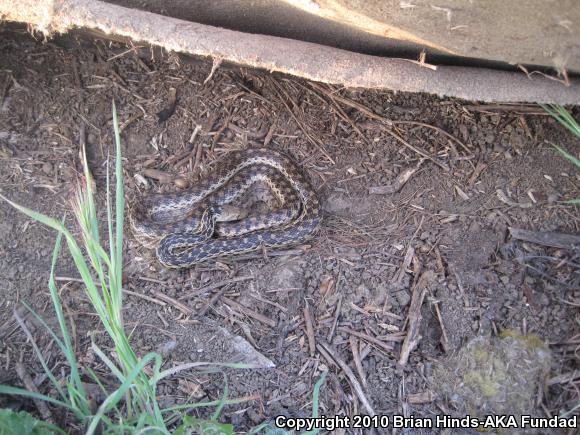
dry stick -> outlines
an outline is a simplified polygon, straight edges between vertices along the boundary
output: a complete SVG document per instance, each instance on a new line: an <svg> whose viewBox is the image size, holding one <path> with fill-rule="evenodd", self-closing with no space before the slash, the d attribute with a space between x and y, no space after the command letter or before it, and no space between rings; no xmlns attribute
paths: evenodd
<svg viewBox="0 0 580 435"><path fill-rule="evenodd" d="M29 391L35 393L40 394L39 390L38 390L26 368L22 362L17 362L15 366L16 371L19 377L24 384L25 388ZM54 424L54 420L52 415L45 401L39 399L33 398L33 402L41 415L43 419L52 424Z"/></svg>
<svg viewBox="0 0 580 435"><path fill-rule="evenodd" d="M276 326L276 322L273 320L261 314L254 311L249 308L234 301L226 297L222 297L222 300L229 306L234 309L267 325L273 328Z"/></svg>
<svg viewBox="0 0 580 435"><path fill-rule="evenodd" d="M148 168L142 171L142 175L148 178L151 178L163 184L168 184L173 182L176 176L167 172L152 168Z"/></svg>
<svg viewBox="0 0 580 435"><path fill-rule="evenodd" d="M192 171L195 173L198 169L201 163L201 162L203 147L202 143L198 143L197 145L194 163L193 164Z"/></svg>
<svg viewBox="0 0 580 435"><path fill-rule="evenodd" d="M368 387L365 373L363 368L359 351L358 341L352 334L349 338L350 347L353 356L353 360L359 376L365 389L368 389Z"/></svg>
<svg viewBox="0 0 580 435"><path fill-rule="evenodd" d="M547 385L548 386L552 386L558 384L563 384L572 382L576 380L576 379L580 379L580 370L575 370L575 371L562 374L549 379L548 378Z"/></svg>
<svg viewBox="0 0 580 435"><path fill-rule="evenodd" d="M280 96L280 100L289 112L291 116L306 136L311 144L315 146L334 166L336 163L332 158L324 149L321 144L312 137L308 132L301 121L297 117L284 99ZM283 90L277 88L277 85L274 79L269 78L270 81L278 94L284 93L285 94ZM285 96L290 99L287 95Z"/></svg>
<svg viewBox="0 0 580 435"><path fill-rule="evenodd" d="M444 130L440 128L426 123L414 121L398 120L391 120L392 123L397 124L404 124L417 125L432 129L439 132L445 136L452 141L456 143L464 149L471 156L471 149L458 139Z"/></svg>
<svg viewBox="0 0 580 435"><path fill-rule="evenodd" d="M139 112L132 116L123 123L121 124L119 128L119 132L121 133L132 123L143 116L144 116L142 112Z"/></svg>
<svg viewBox="0 0 580 435"><path fill-rule="evenodd" d="M337 303L335 311L332 325L328 334L327 339L330 343L332 341L336 328L341 310L342 302L342 295L340 295Z"/></svg>
<svg viewBox="0 0 580 435"><path fill-rule="evenodd" d="M431 281L435 278L434 272L429 270L423 273L417 281L417 283L414 287L408 315L408 321L407 334L403 343L399 359L399 364L403 366L407 363L410 353L417 345L421 338L419 331L420 323L422 318L421 313L421 308L427 289L427 283Z"/></svg>
<svg viewBox="0 0 580 435"><path fill-rule="evenodd" d="M214 283L208 285L195 290L191 293L179 298L179 300L188 300L199 295L212 290L218 289L229 284L255 279L253 276L242 276L240 277L236 277Z"/></svg>
<svg viewBox="0 0 580 435"><path fill-rule="evenodd" d="M409 143L391 129L384 125L383 124L383 129L389 134L396 139L401 143L416 153L431 161L435 164L440 167L446 171L450 171L449 167L443 163L440 162L433 157L429 154L415 147Z"/></svg>
<svg viewBox="0 0 580 435"><path fill-rule="evenodd" d="M532 231L509 227L510 233L513 238L541 245L565 249L572 250L576 250L580 249L580 236L556 232L548 232Z"/></svg>
<svg viewBox="0 0 580 435"><path fill-rule="evenodd" d="M165 306L168 305L164 302L146 295L135 292L129 290L123 289L123 292L129 295L137 297L148 301L161 306Z"/></svg>
<svg viewBox="0 0 580 435"><path fill-rule="evenodd" d="M370 118L380 121L384 130L404 145L439 166L446 171L450 170L448 166L438 161L427 153L414 147L394 132L392 130L389 126L397 122L385 118L376 114L364 106L349 99L335 94L330 97L342 103L358 110L366 115ZM330 93L321 86L311 82L311 86L323 92L328 95ZM432 128L437 129L435 126L429 126ZM455 142L459 140L454 138ZM426 127L429 124L425 124Z"/></svg>
<svg viewBox="0 0 580 435"><path fill-rule="evenodd" d="M161 306L166 306L166 303L157 299L150 297L146 295L134 292L126 289L122 289L123 292L130 295L143 299ZM84 283L83 279L70 277L64 277L56 276L55 281L59 282L59 281ZM94 282L93 284L98 287L102 287L100 283ZM140 279L151 281L151 279L147 279L141 276ZM152 282L158 282L156 280Z"/></svg>
<svg viewBox="0 0 580 435"><path fill-rule="evenodd" d="M313 324L312 317L310 312L309 305L307 301L305 301L304 314L305 323L306 329L306 333L308 341L309 347L310 356L313 357L315 353L316 348L316 344Z"/></svg>
<svg viewBox="0 0 580 435"><path fill-rule="evenodd" d="M341 118L346 122L350 124L354 131L357 132L362 139L365 143L370 144L367 138L358 127L354 121L347 115L337 102L334 97L333 93L326 93L326 95L330 100L338 115ZM325 100L321 97L318 97L323 101ZM306 88L302 84L301 87Z"/></svg>
<svg viewBox="0 0 580 435"><path fill-rule="evenodd" d="M155 291L151 291L156 297L169 304L172 305L178 310L187 316L191 315L194 312L191 308L184 304L171 297L160 292Z"/></svg>
<svg viewBox="0 0 580 435"><path fill-rule="evenodd" d="M389 353L393 353L393 346L390 345L381 340L367 334L351 329L347 327L338 327L339 331L356 336L366 341L375 345ZM392 334L382 337L388 341L399 342L404 340L404 335L399 335Z"/></svg>
<svg viewBox="0 0 580 435"><path fill-rule="evenodd" d="M220 262L229 264L233 264L248 260L263 259L264 257L262 253L258 254L254 254L238 255L231 259L225 259L227 258L220 259ZM295 255L302 255L307 251L303 249L290 249L286 250L268 251L268 257L277 257Z"/></svg>
<svg viewBox="0 0 580 435"><path fill-rule="evenodd" d="M409 404L417 405L420 404L424 404L428 403L433 402L435 398L435 394L431 391L430 390L426 390L424 391L419 393L409 394L407 396L407 400Z"/></svg>
<svg viewBox="0 0 580 435"><path fill-rule="evenodd" d="M408 167L402 170L400 174L396 177L394 181L387 185L379 186L373 186L369 188L369 194L392 194L398 192L418 169L424 161L422 158L417 164Z"/></svg>
<svg viewBox="0 0 580 435"><path fill-rule="evenodd" d="M209 309L213 307L218 300L222 297L225 292L229 290L230 286L227 286L216 293L202 309L197 313L196 317L202 317L206 314Z"/></svg>
<svg viewBox="0 0 580 435"><path fill-rule="evenodd" d="M443 349L446 353L449 352L450 348L449 342L445 326L444 325L443 321L439 307L439 302L437 301L433 303L435 308L437 318L440 325L442 335L441 340L441 342Z"/></svg>
<svg viewBox="0 0 580 435"><path fill-rule="evenodd" d="M348 365L330 345L322 340L319 340L316 347L321 354L330 362L335 362L340 367L347 377L352 386L352 387L363 406L371 417L376 414L365 395L361 385Z"/></svg>

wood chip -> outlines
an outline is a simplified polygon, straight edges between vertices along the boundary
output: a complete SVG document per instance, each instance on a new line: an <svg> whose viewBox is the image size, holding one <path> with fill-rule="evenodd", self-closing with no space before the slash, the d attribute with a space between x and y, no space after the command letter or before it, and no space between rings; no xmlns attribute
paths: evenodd
<svg viewBox="0 0 580 435"><path fill-rule="evenodd" d="M499 190L496 190L496 194L499 200L504 203L510 206L514 207L525 208L529 208L533 206L533 203L530 202L520 203L513 201L507 197L507 196L501 189L497 189Z"/></svg>
<svg viewBox="0 0 580 435"><path fill-rule="evenodd" d="M434 280L436 276L434 272L429 270L423 273L417 281L417 283L414 287L408 315L408 321L407 334L403 343L399 359L399 364L403 366L406 365L411 352L415 348L422 337L419 334L420 325L422 317L421 313L421 309L427 289L427 285Z"/></svg>
<svg viewBox="0 0 580 435"><path fill-rule="evenodd" d="M417 405L418 404L424 404L432 402L435 398L435 394L431 391L427 390L422 392L412 394L408 394L407 399L408 403L411 404Z"/></svg>
<svg viewBox="0 0 580 435"><path fill-rule="evenodd" d="M417 164L406 168L400 172L400 173L391 184L387 185L370 187L369 190L369 194L392 194L398 192L407 182L418 170L421 165L425 160L421 159Z"/></svg>
<svg viewBox="0 0 580 435"><path fill-rule="evenodd" d="M454 186L454 187L458 195L465 201L469 200L470 198L459 186L455 185Z"/></svg>

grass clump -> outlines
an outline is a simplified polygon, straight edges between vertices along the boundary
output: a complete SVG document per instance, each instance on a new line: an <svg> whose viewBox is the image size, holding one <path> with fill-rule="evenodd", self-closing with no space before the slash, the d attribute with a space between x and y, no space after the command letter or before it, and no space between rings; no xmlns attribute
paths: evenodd
<svg viewBox="0 0 580 435"><path fill-rule="evenodd" d="M233 432L233 427L217 421L224 405L238 403L242 400L227 400L227 383L222 399L214 402L192 403L161 409L156 397L156 388L159 381L184 369L198 368L206 363L194 363L163 371L161 357L153 352L139 358L132 346L123 324L122 259L124 211L124 195L120 137L116 110L113 102L113 119L116 152L114 202L111 196L109 171L107 166L107 229L108 249L104 248L99 232L94 190L86 157L83 152L84 181L79 184L73 202L75 217L82 235L78 241L64 223L16 204L0 195L4 200L29 217L54 229L58 233L52 257L51 270L48 285L53 306L56 312L60 335L51 329L44 320L27 305L28 310L46 329L64 355L69 369L63 380L52 372L32 336L28 334L36 355L57 394L56 398L12 386L0 385L0 394L8 394L43 400L63 408L75 417L78 425L85 428L85 434L169 433L168 422L181 434L194 433L201 427L204 431L227 434ZM108 388L89 367L79 368L55 281L55 269L63 238L100 322L112 343L114 351L108 354L93 342L92 350L115 378L118 384ZM36 433L39 429L45 433L65 433L54 426L43 425L28 414L1 410L0 424L7 424L2 433ZM215 408L211 422L190 418L181 420L181 413L203 405ZM98 385L106 398L98 407L91 401L83 381L91 381ZM243 364L221 364L233 368L250 368ZM19 321L21 327L27 332L24 322ZM181 421L181 426L174 426Z"/></svg>
<svg viewBox="0 0 580 435"><path fill-rule="evenodd" d="M539 104L542 108L573 134L580 139L580 124L574 118L566 108L560 105L548 104L550 105ZM580 159L569 153L560 146L556 144L549 142L561 155L572 163L576 168L580 168ZM565 203L573 205L580 205L580 198L564 201Z"/></svg>

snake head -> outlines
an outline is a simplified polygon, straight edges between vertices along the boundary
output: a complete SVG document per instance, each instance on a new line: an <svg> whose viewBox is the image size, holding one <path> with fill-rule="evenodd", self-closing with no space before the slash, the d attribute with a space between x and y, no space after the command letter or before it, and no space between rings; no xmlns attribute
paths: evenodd
<svg viewBox="0 0 580 435"><path fill-rule="evenodd" d="M248 210L244 208L239 207L228 204L218 206L214 206L214 213L217 222L224 222L235 221L243 219L248 216Z"/></svg>

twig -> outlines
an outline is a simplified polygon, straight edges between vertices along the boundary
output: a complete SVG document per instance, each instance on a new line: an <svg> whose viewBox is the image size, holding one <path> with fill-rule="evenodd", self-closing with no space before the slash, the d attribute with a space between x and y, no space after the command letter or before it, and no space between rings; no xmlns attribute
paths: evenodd
<svg viewBox="0 0 580 435"><path fill-rule="evenodd" d="M131 123L132 123L143 116L143 112L137 112L137 113L129 118L124 122L120 125L119 130L121 134Z"/></svg>
<svg viewBox="0 0 580 435"><path fill-rule="evenodd" d="M174 306L175 308L187 316L190 316L193 312L193 310L186 305L171 297L160 292L155 291L151 292L158 298L167 303Z"/></svg>
<svg viewBox="0 0 580 435"><path fill-rule="evenodd" d="M196 317L203 317L211 307L215 305L215 304L223 295L228 289L230 287L225 287L216 293L202 309L197 313Z"/></svg>
<svg viewBox="0 0 580 435"><path fill-rule="evenodd" d="M471 155L471 151L469 147L464 144L463 142L456 138L452 135L448 133L444 130L438 127L425 123L416 121L398 120L390 120L394 124L403 124L416 125L431 129L436 131L442 134L452 141L456 143L464 149L468 153Z"/></svg>
<svg viewBox="0 0 580 435"><path fill-rule="evenodd" d="M422 318L421 313L421 308L427 289L427 284L436 278L433 271L426 271L421 276L414 287L408 315L408 321L407 334L403 343L399 359L399 364L403 366L406 365L411 352L417 345L421 338L419 331L420 323Z"/></svg>
<svg viewBox="0 0 580 435"><path fill-rule="evenodd" d="M365 389L369 389L368 388L366 377L362 364L360 356L358 342L355 337L351 335L349 338L349 342L354 361L358 374Z"/></svg>
<svg viewBox="0 0 580 435"><path fill-rule="evenodd" d="M381 126L385 131L407 147L439 166L446 171L450 170L448 166L438 161L427 153L414 147L402 138L391 129L389 126L397 122L385 118L376 114L364 106L349 99L335 94L333 94L332 98L344 104L360 111L369 117L369 118L377 120L381 122ZM314 88L326 94L327 92L323 87L314 83L309 84ZM456 142L458 140L454 138Z"/></svg>
<svg viewBox="0 0 580 435"><path fill-rule="evenodd" d="M221 288L221 287L239 282L255 279L252 275L246 276L236 277L229 279L213 283L195 290L190 293L179 298L179 300L189 300L202 294L206 292Z"/></svg>
<svg viewBox="0 0 580 435"><path fill-rule="evenodd" d="M548 232L532 231L510 227L510 233L513 238L541 245L559 248L571 250L576 250L580 249L580 236L556 232Z"/></svg>
<svg viewBox="0 0 580 435"><path fill-rule="evenodd" d="M339 331L356 336L364 340L377 346L387 352L392 353L394 348L389 344L388 344L383 341L364 333L357 331L351 329L347 327L338 327ZM405 338L401 335L391 334L382 338L390 341L400 342Z"/></svg>
<svg viewBox="0 0 580 435"><path fill-rule="evenodd" d="M315 353L316 348L316 344L313 324L311 315L308 302L305 300L304 315L305 322L306 328L306 333L308 341L309 346L310 356L313 357Z"/></svg>
<svg viewBox="0 0 580 435"><path fill-rule="evenodd" d="M330 362L335 362L343 371L351 384L353 389L363 406L370 416L374 416L376 414L365 395L361 385L350 368L334 349L327 343L321 340L319 340L316 347L319 352Z"/></svg>
<svg viewBox="0 0 580 435"><path fill-rule="evenodd" d="M214 74L221 65L223 60L219 57L213 57L212 60L212 67L210 71L210 72L206 78L203 83L205 85L212 78Z"/></svg>
<svg viewBox="0 0 580 435"><path fill-rule="evenodd" d="M122 289L123 292L130 295L143 299L161 306L166 306L165 302L159 300L146 295L131 291L126 289ZM71 282L84 283L83 279L70 277L66 277L56 276L54 281L61 282ZM143 277L139 278L144 280L161 283L163 282ZM100 283L94 282L94 286L101 287Z"/></svg>
<svg viewBox="0 0 580 435"><path fill-rule="evenodd" d="M291 108L286 101L281 97L280 100L286 108L296 123L306 136L310 143L316 147L334 166L336 163L328 153L326 152L321 143L320 143L312 137L303 124L294 113ZM275 91L279 94L285 94L284 89L278 89L276 81L270 78L269 80L273 87ZM288 95L284 95L289 99L290 99Z"/></svg>
<svg viewBox="0 0 580 435"><path fill-rule="evenodd" d="M251 309L232 300L226 297L221 298L227 305L236 310L241 312L249 317L251 317L273 328L276 326L276 322L273 320L261 314L256 312Z"/></svg>
<svg viewBox="0 0 580 435"><path fill-rule="evenodd" d="M449 173L450 169L446 164L440 162L429 154L422 150L415 147L409 143L391 129L384 125L383 124L383 129L389 134L396 139L405 146L413 151L418 154L429 160Z"/></svg>
<svg viewBox="0 0 580 435"><path fill-rule="evenodd" d="M122 291L127 294L133 296L143 299L158 305L162 306L166 306L166 303L157 299L151 297L146 295L135 292L129 290L123 289Z"/></svg>
<svg viewBox="0 0 580 435"><path fill-rule="evenodd" d="M220 259L220 262L229 264L236 263L243 261L259 259L263 259L264 257L262 253L258 254L254 254L238 255L230 259ZM269 251L268 254L269 257L277 257L295 255L297 256L302 255L306 252L304 249L289 249L287 250L283 250Z"/></svg>
<svg viewBox="0 0 580 435"><path fill-rule="evenodd" d="M16 371L19 377L24 384L25 388L29 391L35 393L40 394L39 390L38 390L26 368L22 362L17 362L15 366ZM54 420L52 414L49 409L45 401L38 399L34 398L32 399L42 418L52 424L54 424Z"/></svg>
<svg viewBox="0 0 580 435"><path fill-rule="evenodd" d="M406 183L419 168L424 161L422 158L416 165L410 166L401 171L401 173L397 176L393 182L387 185L379 186L373 186L369 188L369 194L392 194L398 192Z"/></svg>
<svg viewBox="0 0 580 435"><path fill-rule="evenodd" d="M449 342L444 323L441 314L439 307L439 301L434 301L433 304L435 308L436 314L441 330L441 342L443 349L446 353L449 352L450 348Z"/></svg>
<svg viewBox="0 0 580 435"><path fill-rule="evenodd" d="M552 386L558 384L564 384L572 382L580 378L580 370L575 370L575 371L562 374L551 378L547 380L547 386Z"/></svg>
<svg viewBox="0 0 580 435"><path fill-rule="evenodd" d="M342 302L342 295L340 295L336 305L336 307L335 311L332 325L328 334L327 339L330 343L332 341L336 328L341 310Z"/></svg>

